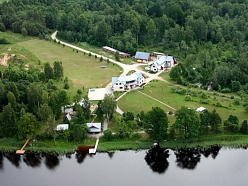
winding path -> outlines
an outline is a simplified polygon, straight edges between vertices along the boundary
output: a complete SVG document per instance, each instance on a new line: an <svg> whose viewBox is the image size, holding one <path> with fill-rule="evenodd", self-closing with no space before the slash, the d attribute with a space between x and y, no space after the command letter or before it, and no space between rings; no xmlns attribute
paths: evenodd
<svg viewBox="0 0 248 186"><path fill-rule="evenodd" d="M138 63L130 65L124 64L115 60L111 59L101 55L95 53L81 48L65 42L61 41L56 37L57 33L57 31L55 31L51 36L51 38L57 42L59 42L64 45L70 47L79 51L84 52L88 54L90 53L94 56L98 56L96 57L98 58L102 57L104 60L108 60L112 63L119 65L123 70L122 74L126 74L132 70L137 70L139 71L146 76L146 83L149 83L151 80L156 79L168 82L165 80L158 76L165 71L159 71L158 73L152 74L149 73L140 69L140 68L138 67L148 65L146 64L138 64ZM106 91L104 92L108 93L108 94L113 92L111 88L111 83L109 83L106 87ZM150 97L150 98L155 100L161 103L174 110L176 110L170 106L165 104L158 100L157 100L154 98L139 91L141 93L146 96ZM123 111L117 106L116 112L123 114ZM106 130L108 125L106 121L104 121L104 126L103 130ZM125 92L115 101L118 101L123 96L127 93Z"/></svg>

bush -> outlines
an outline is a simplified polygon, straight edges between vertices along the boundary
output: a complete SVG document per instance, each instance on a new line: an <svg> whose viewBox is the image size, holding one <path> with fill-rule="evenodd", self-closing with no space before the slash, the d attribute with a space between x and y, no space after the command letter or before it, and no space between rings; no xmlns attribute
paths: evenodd
<svg viewBox="0 0 248 186"><path fill-rule="evenodd" d="M234 98L233 104L236 105L240 105L240 98Z"/></svg>
<svg viewBox="0 0 248 186"><path fill-rule="evenodd" d="M201 95L202 100L203 99L207 99L207 97L208 97L206 93L203 92Z"/></svg>
<svg viewBox="0 0 248 186"><path fill-rule="evenodd" d="M0 44L9 44L9 42L4 38L0 38Z"/></svg>
<svg viewBox="0 0 248 186"><path fill-rule="evenodd" d="M186 95L185 97L185 101L192 101L191 96L190 95Z"/></svg>
<svg viewBox="0 0 248 186"><path fill-rule="evenodd" d="M221 93L230 93L232 91L228 88L225 88L221 90Z"/></svg>
<svg viewBox="0 0 248 186"><path fill-rule="evenodd" d="M111 130L109 129L108 129L103 132L104 134L103 138L107 140L108 141L112 141L114 137Z"/></svg>
<svg viewBox="0 0 248 186"><path fill-rule="evenodd" d="M220 101L219 100L216 104L217 107L222 107L222 105Z"/></svg>

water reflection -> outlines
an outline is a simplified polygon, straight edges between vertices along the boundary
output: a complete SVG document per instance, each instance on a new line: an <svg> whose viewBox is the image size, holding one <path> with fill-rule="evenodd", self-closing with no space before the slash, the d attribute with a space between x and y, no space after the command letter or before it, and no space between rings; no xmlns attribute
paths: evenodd
<svg viewBox="0 0 248 186"><path fill-rule="evenodd" d="M4 153L0 152L0 170L4 169L3 168L3 154Z"/></svg>
<svg viewBox="0 0 248 186"><path fill-rule="evenodd" d="M166 171L169 165L169 161L168 163L167 159L169 156L169 150L164 148L161 148L157 142L151 149L150 148L146 154L145 159L147 163L154 172L163 173Z"/></svg>
<svg viewBox="0 0 248 186"><path fill-rule="evenodd" d="M110 159L112 159L114 155L114 152L108 152L108 155Z"/></svg>
<svg viewBox="0 0 248 186"><path fill-rule="evenodd" d="M79 146L76 151L76 155L75 156L77 160L77 161L79 164L83 163L88 153L90 148L94 148L94 146Z"/></svg>
<svg viewBox="0 0 248 186"><path fill-rule="evenodd" d="M216 145L212 146L211 147L207 149L203 149L201 152L205 157L209 157L211 154L211 156L214 160L217 156L221 148L222 147L220 147Z"/></svg>
<svg viewBox="0 0 248 186"><path fill-rule="evenodd" d="M33 154L25 153L23 156L23 160L28 166L35 167L39 167L41 163L42 158L41 158L40 154Z"/></svg>
<svg viewBox="0 0 248 186"><path fill-rule="evenodd" d="M60 161L59 162L59 157L58 155L50 154L46 154L44 155L45 159L45 164L47 168L51 170L56 169L54 168L58 166Z"/></svg>
<svg viewBox="0 0 248 186"><path fill-rule="evenodd" d="M186 149L178 149L174 151L174 153L176 157L177 166L184 169L194 169L199 161L200 163L201 156L200 152L198 148L188 148Z"/></svg>
<svg viewBox="0 0 248 186"><path fill-rule="evenodd" d="M21 158L19 157L22 156L14 153L5 153L4 155L14 166L19 167L20 165Z"/></svg>

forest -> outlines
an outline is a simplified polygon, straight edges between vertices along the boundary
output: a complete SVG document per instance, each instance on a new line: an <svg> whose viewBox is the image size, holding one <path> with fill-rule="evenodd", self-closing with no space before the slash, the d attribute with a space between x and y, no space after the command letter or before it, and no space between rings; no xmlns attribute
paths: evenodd
<svg viewBox="0 0 248 186"><path fill-rule="evenodd" d="M170 78L177 83L186 86L196 85L204 89L210 89L225 93L237 93L242 99L244 106L248 105L248 64L247 60L248 52L248 0L141 0L86 0L82 1L76 0L9 0L0 4L0 32L10 30L15 33L20 33L24 36L34 36L43 39L48 39L53 31L58 30L57 37L72 43L80 43L85 42L95 46L109 46L121 51L134 55L136 51L159 52L171 55L178 59L179 64L170 71ZM1 132L0 137L9 137L15 135L21 139L27 134L22 132L22 127L26 126L28 120L34 123L31 133L35 130L37 121L53 124L46 129L47 133L52 132L54 118L59 118L61 114L61 107L70 103L66 91L55 86L53 81L63 81L65 89L69 88L67 83L68 79L63 77L62 62L55 62L52 68L48 62L44 66L44 73L32 66L27 70L10 66L1 74L0 90ZM204 122L208 118L214 118L217 114L213 111L201 116ZM237 118L230 117L230 131L240 131L231 124L236 124ZM216 116L216 126L212 126L211 131L219 131L217 127L221 122L220 118ZM199 131L191 133L181 134L182 138L197 136ZM174 129L179 130L189 127L177 122ZM79 122L80 118L84 118L81 122L85 122L89 115L78 115L75 122ZM0 36L0 45L9 42ZM209 133L208 128L203 126L201 133ZM19 128L17 135L17 125L10 125L18 122ZM246 134L247 122L244 122L245 130ZM77 113L86 114L88 110ZM199 117L197 123L198 129L200 122ZM49 134L51 138L56 134ZM75 132L80 130L75 127ZM64 134L68 138L69 134Z"/></svg>
<svg viewBox="0 0 248 186"><path fill-rule="evenodd" d="M45 39L51 31L58 29L58 37L70 42L86 42L92 45L99 46L107 45L117 49L134 55L136 51L146 51L151 52L156 51L166 53L178 58L182 65L175 70L171 77L180 84L186 85L189 83L201 83L202 87L206 88L210 85L213 90L225 92L238 92L241 94L248 92L248 71L247 54L248 26L247 22L248 18L248 0L183 0L171 1L154 0L134 1L126 0L122 1L118 0L89 0L79 1L59 0L55 1L49 0L11 0L0 5L0 31L4 31L9 28L14 32L25 35L38 36Z"/></svg>

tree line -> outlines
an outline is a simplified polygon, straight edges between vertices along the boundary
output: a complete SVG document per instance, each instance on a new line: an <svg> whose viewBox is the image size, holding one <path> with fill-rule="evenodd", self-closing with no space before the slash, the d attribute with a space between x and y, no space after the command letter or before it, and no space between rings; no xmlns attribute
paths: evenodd
<svg viewBox="0 0 248 186"><path fill-rule="evenodd" d="M61 61L55 61L52 66L47 61L44 65L42 70L31 65L27 69L24 65L16 66L9 65L9 67L3 71L0 71L0 138L4 137L11 138L16 138L20 140L29 138L48 139L74 140L79 142L87 138L89 130L86 124L88 122L92 119L91 104L87 96L83 96L83 90L79 89L73 97L70 97L65 87L60 89L59 83L68 83L68 77L64 78L63 67ZM98 109L95 111L100 120L104 114L109 121L116 109L116 101L112 95L105 95L104 99L98 103ZM76 114L71 121L67 120L65 121L63 117L65 117L64 111L68 106L73 108ZM69 130L65 130L58 132L55 130L58 123L64 121L70 125Z"/></svg>
<svg viewBox="0 0 248 186"><path fill-rule="evenodd" d="M248 0L229 1L219 0L191 0L185 1L181 0L175 1L169 0L165 2L161 0L148 1L110 0L106 1L100 0L71 1L63 0L52 1L48 0L12 0L3 2L0 6L0 32L10 28L13 32L44 38L53 30L58 29L58 37L66 40L70 42L86 42L98 46L102 46L107 45L117 49L134 55L137 50L164 52L182 60L185 66L181 73L176 80L181 84L199 82L205 87L211 84L213 90L224 91L236 91L247 89L248 77L247 49L248 33L248 15ZM237 88L231 87L231 81L237 84Z"/></svg>

